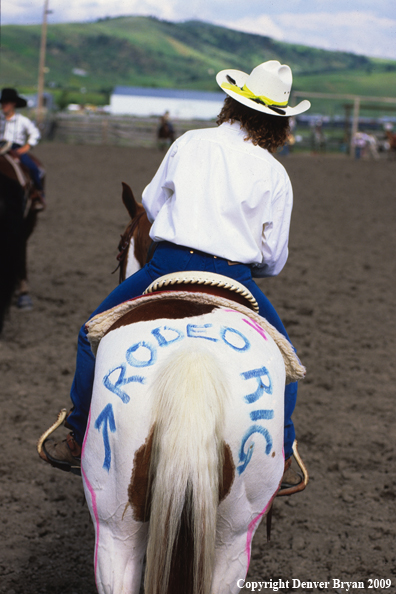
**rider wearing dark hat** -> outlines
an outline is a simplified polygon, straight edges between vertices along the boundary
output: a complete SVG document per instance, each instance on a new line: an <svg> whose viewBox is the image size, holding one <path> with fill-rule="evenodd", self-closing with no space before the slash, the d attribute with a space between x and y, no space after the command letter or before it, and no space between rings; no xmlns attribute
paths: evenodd
<svg viewBox="0 0 396 594"><path fill-rule="evenodd" d="M12 142L11 148L18 157L21 163L28 168L35 185L38 191L38 200L34 205L37 210L42 210L44 207L44 195L39 168L28 153L31 147L36 145L40 138L40 132L33 122L22 114L16 113L16 109L26 107L27 102L24 98L20 97L15 89L11 88L3 88L1 92L0 101L2 113L0 113L0 141Z"/></svg>

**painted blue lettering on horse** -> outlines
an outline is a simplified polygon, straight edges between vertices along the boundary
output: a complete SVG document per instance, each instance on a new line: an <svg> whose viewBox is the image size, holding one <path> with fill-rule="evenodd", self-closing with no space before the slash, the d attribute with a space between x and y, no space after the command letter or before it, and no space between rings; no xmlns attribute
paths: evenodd
<svg viewBox="0 0 396 594"><path fill-rule="evenodd" d="M176 342L184 338L184 334L180 330L166 326L158 327L151 331L151 333L156 339L160 347L167 346ZM163 334L165 332L169 333L173 332L177 335L171 339L166 338Z"/></svg>
<svg viewBox="0 0 396 594"><path fill-rule="evenodd" d="M250 417L253 421L262 420L269 420L274 418L274 410L269 409L263 410L265 409L261 410L253 411L250 413Z"/></svg>
<svg viewBox="0 0 396 594"><path fill-rule="evenodd" d="M110 470L111 462L111 450L110 446L108 428L113 434L116 430L115 422L112 404L110 402L98 416L95 422L95 427L99 432L102 426L103 441L104 441L105 456L103 466L108 472Z"/></svg>
<svg viewBox="0 0 396 594"><path fill-rule="evenodd" d="M130 401L130 396L125 392L120 388L132 382L145 383L145 378L142 376L133 376L126 378L125 376L126 370L126 366L123 362L121 365L111 370L103 379L103 383L106 388L121 398L122 402L126 404ZM115 383L111 382L110 376L119 369L120 371L119 376Z"/></svg>
<svg viewBox="0 0 396 594"><path fill-rule="evenodd" d="M211 337L207 335L207 330L205 329L210 328L214 326L211 324L197 325L192 324L188 324L187 327L187 335L188 337L197 338L201 338L215 342L219 341L218 340L217 338Z"/></svg>
<svg viewBox="0 0 396 594"><path fill-rule="evenodd" d="M239 454L239 460L240 464L236 467L239 475L243 473L250 461L253 454L255 443L253 442L251 443L246 452L244 451L245 445L249 438L255 433L259 433L265 438L266 442L266 447L265 452L267 455L271 452L272 446L272 439L267 429L258 425L252 425L248 430L243 437Z"/></svg>
<svg viewBox="0 0 396 594"><path fill-rule="evenodd" d="M253 453L255 443L253 441L245 453L245 446L247 441L255 432L260 434L266 439L266 446L265 453L268 455L271 451L273 442L270 433L266 428L259 425L252 425L245 434L242 440L239 455L239 464L237 468L238 473L241 474L246 468L250 461ZM254 393L244 396L244 400L249 404L256 402L264 393L273 394L272 381L268 370L264 366L260 368L241 373L241 375L245 380L256 379L258 384L258 388ZM274 418L274 410L270 409L261 409L250 412L250 417L252 421L265 420L270 420ZM262 380L265 378L266 383Z"/></svg>
<svg viewBox="0 0 396 594"><path fill-rule="evenodd" d="M272 394L272 383L270 375L266 367L263 366L262 368L253 370L246 372L241 373L242 377L247 380L252 378L256 378L258 386L257 390L253 393L245 396L244 400L249 403L252 403L256 401L265 393ZM264 377L268 378L268 385L265 385L262 379Z"/></svg>
<svg viewBox="0 0 396 594"><path fill-rule="evenodd" d="M235 329L230 327L222 327L220 333L222 340L229 346L235 350L239 352L244 352L250 348L250 343L246 337L242 333ZM227 332L232 333L242 338L243 346L238 346L226 339Z"/></svg>
<svg viewBox="0 0 396 594"><path fill-rule="evenodd" d="M126 357L127 361L131 366L138 367L147 367L152 365L156 362L157 358L157 353L156 348L149 343L144 341L140 341L129 348L126 353ZM137 359L133 354L141 348L149 349L148 350L150 353L150 359Z"/></svg>

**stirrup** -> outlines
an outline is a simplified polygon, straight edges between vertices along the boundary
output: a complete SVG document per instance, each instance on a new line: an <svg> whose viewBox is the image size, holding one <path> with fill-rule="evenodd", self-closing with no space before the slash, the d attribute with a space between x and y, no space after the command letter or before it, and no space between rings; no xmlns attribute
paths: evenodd
<svg viewBox="0 0 396 594"><path fill-rule="evenodd" d="M303 491L306 487L309 481L309 475L306 467L298 452L298 444L297 440L294 440L292 448L293 454L299 468L302 472L303 477L301 482L294 486L289 487L278 491L277 496L282 496L291 495L298 492Z"/></svg>
<svg viewBox="0 0 396 594"><path fill-rule="evenodd" d="M37 450L40 457L42 458L43 450L43 444L46 439L57 429L62 425L65 420L67 416L67 411L64 407L59 413L57 419L53 425L42 434L38 441L37 446Z"/></svg>
<svg viewBox="0 0 396 594"><path fill-rule="evenodd" d="M55 467L65 470L65 468L61 466L57 465L50 460L47 456L44 445L47 440L64 422L68 415L68 411L66 409L62 409L59 413L57 419L54 424L42 434L38 441L37 446L37 450L40 458ZM76 464L76 466L71 465L68 470L73 474L81 477L81 467Z"/></svg>

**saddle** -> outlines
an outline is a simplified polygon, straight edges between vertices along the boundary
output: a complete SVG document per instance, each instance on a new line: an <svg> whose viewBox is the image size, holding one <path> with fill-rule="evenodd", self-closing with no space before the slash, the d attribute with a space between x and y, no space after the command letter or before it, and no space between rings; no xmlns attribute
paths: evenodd
<svg viewBox="0 0 396 594"><path fill-rule="evenodd" d="M13 176L15 176L21 186L25 187L30 181L30 176L29 169L20 163L19 157L15 150L12 149L12 142L3 140L4 141L0 141L0 156L3 156L11 166L13 171ZM42 179L45 177L45 170L42 163L36 156L29 152L30 159L37 165Z"/></svg>
<svg viewBox="0 0 396 594"><path fill-rule="evenodd" d="M214 273L198 271L183 271L185 272L173 273L161 277L149 285L149 287L145 290L144 295L155 293L161 291L173 291L178 290L192 292L206 293L212 295L229 299L251 309L257 313L260 311L256 300L248 289L243 285L237 281L228 277Z"/></svg>
<svg viewBox="0 0 396 594"><path fill-rule="evenodd" d="M0 155L4 160L4 165L2 168L2 172L8 177L17 181L20 185L24 189L28 188L31 182L29 173L28 169L21 165L19 161L12 156L10 152L5 151L1 151Z"/></svg>
<svg viewBox="0 0 396 594"><path fill-rule="evenodd" d="M244 286L230 278L213 273L205 273L198 271L186 271L163 276L159 278L147 288L144 295L125 302L93 317L86 325L87 334L92 350L95 356L101 340L124 315L144 304L157 302L171 299L185 302L198 303L231 309L239 312L250 318L254 324L261 328L273 339L280 351L284 360L287 384L305 378L306 370L299 360L288 340L265 319L257 313L258 305L252 294ZM245 301L240 303L241 298Z"/></svg>

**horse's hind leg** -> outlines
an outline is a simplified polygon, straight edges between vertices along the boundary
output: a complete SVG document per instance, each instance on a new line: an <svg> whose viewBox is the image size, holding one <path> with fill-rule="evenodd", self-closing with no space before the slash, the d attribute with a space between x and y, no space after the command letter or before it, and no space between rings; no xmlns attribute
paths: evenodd
<svg viewBox="0 0 396 594"><path fill-rule="evenodd" d="M269 457L256 446L255 458L243 472L242 476L236 477L228 495L220 504L218 509L215 557L215 568L212 583L212 592L218 594L239 594L243 585L249 567L253 537L259 525L269 511L283 473L284 464L283 455ZM283 435L276 438L276 448L281 451Z"/></svg>
<svg viewBox="0 0 396 594"><path fill-rule="evenodd" d="M215 568L212 581L212 592L218 594L239 594L244 584L250 561L252 540L256 529L265 516L266 510L258 514L250 521L245 521L243 526L233 526L233 518L228 518L225 523L221 522L224 529L217 537L215 556ZM238 510L235 511L234 518L238 515Z"/></svg>
<svg viewBox="0 0 396 594"><path fill-rule="evenodd" d="M126 523L127 529L120 530L120 526L108 521L99 524L96 528L95 567L95 575L96 583L99 594L139 594L142 578L142 570L147 541L147 525L131 521L124 519L123 523Z"/></svg>
<svg viewBox="0 0 396 594"><path fill-rule="evenodd" d="M18 308L28 310L32 309L33 305L29 292L27 265L27 251L28 239L34 230L37 220L37 212L30 210L23 222L23 239L20 246L19 255L19 264L18 269L19 287Z"/></svg>
<svg viewBox="0 0 396 594"><path fill-rule="evenodd" d="M85 495L87 503L95 529L95 542L94 567L96 583L99 594L138 594L142 575L142 566L147 544L148 523L136 521L132 515L132 510L128 503L127 494L127 487L120 487L116 480L109 480L105 483L99 484L96 476L87 469L88 464L84 457L84 450L82 470ZM126 496L120 496L123 492Z"/></svg>

